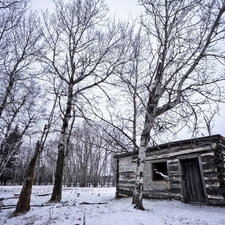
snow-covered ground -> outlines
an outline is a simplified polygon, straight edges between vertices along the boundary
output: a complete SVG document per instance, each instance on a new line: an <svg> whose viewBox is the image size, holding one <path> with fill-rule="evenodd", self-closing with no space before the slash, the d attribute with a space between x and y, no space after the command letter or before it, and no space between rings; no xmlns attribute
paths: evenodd
<svg viewBox="0 0 225 225"><path fill-rule="evenodd" d="M51 225L49 224L69 225L152 225L225 225L225 207L214 207L194 205L185 204L179 201L159 200L144 200L143 204L146 210L144 211L134 210L131 202L131 198L115 199L115 188L63 188L63 195L61 203L53 204L48 204L48 200L50 199L50 194L52 190L52 186L34 186L31 201L31 210L27 213L23 215L15 217L10 217L15 208L18 198L15 197L20 193L21 186L0 186L0 199L5 198L2 202L5 206L1 208L0 215L0 225Z"/></svg>

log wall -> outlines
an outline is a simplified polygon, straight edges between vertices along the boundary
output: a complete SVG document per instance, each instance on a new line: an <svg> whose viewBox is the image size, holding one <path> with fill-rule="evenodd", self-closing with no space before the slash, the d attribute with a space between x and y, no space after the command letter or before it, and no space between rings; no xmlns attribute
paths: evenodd
<svg viewBox="0 0 225 225"><path fill-rule="evenodd" d="M208 203L211 205L225 205L225 179L224 166L225 150L224 145L221 143L214 148L210 154L206 155L206 154L201 157L202 159L202 165L204 173L204 177L206 188L207 195L208 199Z"/></svg>
<svg viewBox="0 0 225 225"><path fill-rule="evenodd" d="M117 197L132 196L134 188L135 182L135 168L136 168L134 163L132 163L132 156L128 156L128 157L119 158L118 160L119 167L117 171L118 175L117 188Z"/></svg>

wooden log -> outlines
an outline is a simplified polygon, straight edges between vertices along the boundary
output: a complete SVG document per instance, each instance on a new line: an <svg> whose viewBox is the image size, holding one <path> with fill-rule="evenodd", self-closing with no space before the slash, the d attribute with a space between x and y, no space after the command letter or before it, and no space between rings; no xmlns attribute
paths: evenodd
<svg viewBox="0 0 225 225"><path fill-rule="evenodd" d="M123 173L119 173L119 180L124 180L122 179L131 180L136 178L136 177L134 173L132 172L133 173L125 172L121 172Z"/></svg>
<svg viewBox="0 0 225 225"><path fill-rule="evenodd" d="M181 193L181 188L177 188L179 187L175 188L172 188L170 189L171 193Z"/></svg>
<svg viewBox="0 0 225 225"><path fill-rule="evenodd" d="M209 198L208 201L210 205L221 206L225 206L225 199L213 199Z"/></svg>
<svg viewBox="0 0 225 225"><path fill-rule="evenodd" d="M170 180L169 184L170 182L170 186L173 185L181 185L181 180Z"/></svg>
<svg viewBox="0 0 225 225"><path fill-rule="evenodd" d="M206 188L208 196L209 195L225 195L225 188L221 188L217 186L211 186Z"/></svg>
<svg viewBox="0 0 225 225"><path fill-rule="evenodd" d="M176 166L170 166L169 169L170 173L174 171L177 172L180 170L178 165Z"/></svg>
<svg viewBox="0 0 225 225"><path fill-rule="evenodd" d="M203 173L204 177L208 178L212 178L217 177L217 173L215 171L213 172L205 172Z"/></svg>
<svg viewBox="0 0 225 225"><path fill-rule="evenodd" d="M205 184L215 185L219 185L219 183L220 183L218 179L205 179Z"/></svg>
<svg viewBox="0 0 225 225"><path fill-rule="evenodd" d="M181 178L180 174L176 174L178 173L174 174L169 174L169 180L181 180Z"/></svg>
<svg viewBox="0 0 225 225"><path fill-rule="evenodd" d="M133 196L133 188L132 190L126 189L120 189L119 187L118 192L118 197L131 196Z"/></svg>
<svg viewBox="0 0 225 225"><path fill-rule="evenodd" d="M124 166L119 165L119 172L132 172L130 173L134 172L134 167L130 165L125 166L123 165Z"/></svg>
<svg viewBox="0 0 225 225"><path fill-rule="evenodd" d="M131 181L125 180L119 180L119 183L117 183L121 186L129 184L135 184L135 179Z"/></svg>
<svg viewBox="0 0 225 225"><path fill-rule="evenodd" d="M170 158L168 159L173 160L177 159L177 155L182 156L184 157L189 154L194 154L194 153L198 155L200 154L204 154L212 152L211 147L207 144L204 146L198 147L191 149L187 147L182 149L178 146L177 148L170 149L170 151L168 151L168 149L162 151L150 152L147 153L147 160L159 160L164 158L165 159Z"/></svg>
<svg viewBox="0 0 225 225"><path fill-rule="evenodd" d="M213 163L206 163L208 164L203 164L202 166L203 170L205 170L214 169L215 167Z"/></svg>
<svg viewBox="0 0 225 225"><path fill-rule="evenodd" d="M207 155L201 156L201 160L203 164L206 163L212 163L213 161L213 157L215 156L208 154Z"/></svg>
<svg viewBox="0 0 225 225"><path fill-rule="evenodd" d="M154 190L150 191L143 191L143 196L144 198L155 199L168 199L172 198L170 196L170 192L168 191L161 191L157 190Z"/></svg>
<svg viewBox="0 0 225 225"><path fill-rule="evenodd" d="M169 168L171 166L178 166L179 165L179 161L177 160L172 160L174 161L169 161L168 164Z"/></svg>

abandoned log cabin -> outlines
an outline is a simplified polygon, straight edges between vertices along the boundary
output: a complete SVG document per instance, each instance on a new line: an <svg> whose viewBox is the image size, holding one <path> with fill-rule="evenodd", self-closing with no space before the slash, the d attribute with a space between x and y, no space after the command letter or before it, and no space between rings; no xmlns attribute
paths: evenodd
<svg viewBox="0 0 225 225"><path fill-rule="evenodd" d="M219 135L198 138L173 142L148 148L145 165L144 180L143 197L147 198L166 199L173 199L180 200L186 203L197 203L211 205L216 205L225 206L225 171L224 167L225 145L225 138ZM132 196L135 180L136 163L138 155L138 152L130 152L114 156L117 160L117 172L116 197Z"/></svg>

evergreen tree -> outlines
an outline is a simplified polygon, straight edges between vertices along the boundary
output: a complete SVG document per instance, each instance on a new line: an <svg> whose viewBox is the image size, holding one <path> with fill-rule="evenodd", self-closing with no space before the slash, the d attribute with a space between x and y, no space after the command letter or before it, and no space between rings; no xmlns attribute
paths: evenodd
<svg viewBox="0 0 225 225"><path fill-rule="evenodd" d="M22 145L21 138L21 134L19 131L19 129L17 125L12 132L6 137L5 138L0 145L0 180L4 182L5 185L8 179L9 180L13 178L13 171L15 170L17 155L19 154L21 143Z"/></svg>

